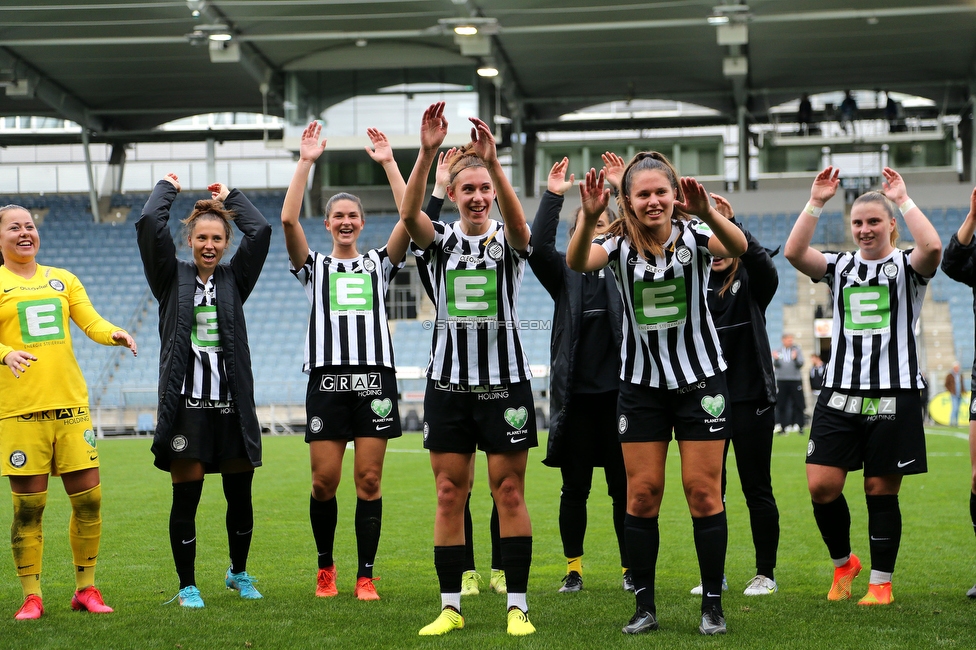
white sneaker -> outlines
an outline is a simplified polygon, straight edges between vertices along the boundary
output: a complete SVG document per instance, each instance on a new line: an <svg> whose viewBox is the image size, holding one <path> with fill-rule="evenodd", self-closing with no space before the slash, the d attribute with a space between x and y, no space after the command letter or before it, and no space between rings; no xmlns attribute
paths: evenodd
<svg viewBox="0 0 976 650"><path fill-rule="evenodd" d="M703 588L701 582L697 586L690 590L690 594L699 596L703 594L702 593ZM722 587L723 592L728 590L727 580L725 576L723 576Z"/></svg>
<svg viewBox="0 0 976 650"><path fill-rule="evenodd" d="M747 596L754 596L769 595L777 592L778 588L777 584L774 580L762 575L756 575L750 582L742 593Z"/></svg>
<svg viewBox="0 0 976 650"><path fill-rule="evenodd" d="M966 592L967 597L968 597L972 599L976 599L976 585L973 586L973 587Z"/></svg>
<svg viewBox="0 0 976 650"><path fill-rule="evenodd" d="M773 431L774 434L779 434L783 433L783 429L781 425L779 424L775 424Z"/></svg>

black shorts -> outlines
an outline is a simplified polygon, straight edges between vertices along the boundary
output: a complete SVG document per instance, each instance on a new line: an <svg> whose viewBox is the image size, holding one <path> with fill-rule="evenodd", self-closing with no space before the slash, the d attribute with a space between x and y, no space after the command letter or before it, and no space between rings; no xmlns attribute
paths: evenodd
<svg viewBox="0 0 976 650"><path fill-rule="evenodd" d="M428 380L424 402L424 447L431 451L455 453L474 453L478 448L490 454L524 450L538 446L535 412L530 380L507 385L477 386L466 387Z"/></svg>
<svg viewBox="0 0 976 650"><path fill-rule="evenodd" d="M396 438L402 435L398 404L398 391L395 370L382 366L331 366L315 369L310 373L306 398L307 423L305 441L322 440L351 440L358 437Z"/></svg>
<svg viewBox="0 0 976 650"><path fill-rule="evenodd" d="M731 405L724 372L695 383L675 389L646 387L628 382L621 382L617 406L617 429L620 442L652 442L671 441L673 432L675 440L705 441L729 439L733 433L729 416Z"/></svg>
<svg viewBox="0 0 976 650"><path fill-rule="evenodd" d="M206 473L215 473L220 471L220 465L223 461L242 458L248 460L239 415L233 401L217 401L180 397L176 411L172 428L173 433L166 448L169 462L179 459L189 459L198 460L203 464Z"/></svg>
<svg viewBox="0 0 976 650"><path fill-rule="evenodd" d="M854 391L824 388L815 407L808 446L806 463L836 467L854 471L864 468L864 477L926 473L927 465L920 396L917 390Z"/></svg>

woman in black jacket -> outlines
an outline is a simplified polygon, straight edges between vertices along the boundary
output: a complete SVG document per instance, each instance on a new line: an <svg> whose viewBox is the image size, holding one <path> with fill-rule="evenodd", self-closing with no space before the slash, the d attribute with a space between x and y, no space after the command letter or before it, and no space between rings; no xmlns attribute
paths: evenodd
<svg viewBox="0 0 976 650"><path fill-rule="evenodd" d="M970 195L970 210L945 249L941 265L942 270L951 278L972 288L973 292L973 309L976 314L976 237L976 188ZM976 399L970 405L969 443L972 472L969 506L971 520L976 531ZM976 359L974 359L971 375L971 394L976 396ZM976 584L965 594L970 598L976 598Z"/></svg>
<svg viewBox="0 0 976 650"><path fill-rule="evenodd" d="M193 254L193 263L179 260L169 226L170 208L181 187L176 174L168 174L155 187L136 226L146 278L159 305L160 365L158 416L152 449L157 467L172 474L173 498L169 527L171 545L180 582L179 604L192 609L205 606L195 582L194 568L196 548L195 516L205 473L221 472L227 507L226 521L231 561L224 583L247 600L261 598L245 568L253 530L251 489L254 467L261 465L261 435L253 395L253 381L243 305L256 283L270 247L271 226L239 190L230 191L219 182L208 187L214 200L198 201L184 224L184 234ZM230 242L232 219L244 236L229 264L219 263Z"/></svg>
<svg viewBox="0 0 976 650"><path fill-rule="evenodd" d="M779 515L771 484L770 463L773 435L776 386L769 349L765 312L778 286L778 275L770 253L746 230L748 249L740 258L713 258L708 287L707 301L728 366L727 379L730 394L732 435L725 448L727 457L730 441L735 447L735 457L742 489L749 511L756 558L757 573L744 590L746 596L768 595L777 591L774 573L779 537ZM711 194L720 212L734 221L732 207L722 196ZM723 469L722 492L725 496L725 473ZM691 593L700 593L700 585Z"/></svg>
<svg viewBox="0 0 976 650"><path fill-rule="evenodd" d="M626 589L632 589L628 580L623 525L626 508L627 483L620 443L618 439L616 413L621 342L621 301L612 276L601 271L581 273L569 269L563 253L556 250L555 241L564 194L573 184L574 177L565 178L569 159L563 158L550 170L547 191L541 201L532 229L533 250L528 261L535 274L555 301L551 340L550 401L550 427L545 465L560 468L562 476L559 518L560 534L567 562L567 573L559 592L574 592L582 589L582 557L587 518L586 508L594 467L603 467L612 504L612 513ZM616 216L609 210L598 220L597 233L606 229Z"/></svg>

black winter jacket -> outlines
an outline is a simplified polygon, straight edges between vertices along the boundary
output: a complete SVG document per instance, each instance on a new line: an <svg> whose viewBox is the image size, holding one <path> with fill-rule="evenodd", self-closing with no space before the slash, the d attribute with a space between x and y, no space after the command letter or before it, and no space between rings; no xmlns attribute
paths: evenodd
<svg viewBox="0 0 976 650"><path fill-rule="evenodd" d="M568 268L564 253L556 250L555 243L563 197L547 190L541 200L536 217L531 228L532 252L528 259L529 266L554 300L554 311L551 336L550 387L550 420L547 455L543 463L552 467L560 467L563 462L562 435L572 390L572 382L582 319L583 275ZM622 347L622 303L612 275L608 273L605 277L607 302L613 327L612 332L617 348ZM619 356L606 362L619 365Z"/></svg>
<svg viewBox="0 0 976 650"><path fill-rule="evenodd" d="M743 229L748 244L746 252L740 257L740 263L733 283L739 283L723 297L719 297L718 293L724 281L724 273L721 277L713 272L710 276L708 304L724 350L728 341L722 330L728 327L730 332L736 325L743 326L748 322L756 354L755 360L747 364L736 363L728 357L736 354L733 349L724 355L729 366L725 376L731 392L734 383L740 388L758 381L762 381L762 389L753 392L763 393L767 403L775 404L777 390L766 324L765 312L778 287L778 274L770 254L748 230ZM725 303L719 308L715 307L718 301Z"/></svg>
<svg viewBox="0 0 976 650"><path fill-rule="evenodd" d="M954 232L943 254L941 267L948 277L956 281L967 285L973 289L973 310L976 315L976 237L966 244L960 243L956 234ZM971 377L971 387L976 388L976 359L974 359Z"/></svg>
<svg viewBox="0 0 976 650"><path fill-rule="evenodd" d="M152 449L156 457L153 464L165 471L169 470L168 448L173 434L172 427L191 352L190 338L193 319L193 300L197 271L194 264L177 258L175 245L169 228L170 208L177 194L176 187L162 179L156 185L135 226L146 278L159 305L160 350L157 423ZM230 263L219 264L214 272L213 280L216 287L218 321L221 345L226 352L225 362L230 391L239 413L242 433L250 462L256 467L262 464L261 435L254 399L254 387L243 305L256 284L269 250L272 228L263 216L240 191L231 190L223 204L237 214L233 221L244 235Z"/></svg>

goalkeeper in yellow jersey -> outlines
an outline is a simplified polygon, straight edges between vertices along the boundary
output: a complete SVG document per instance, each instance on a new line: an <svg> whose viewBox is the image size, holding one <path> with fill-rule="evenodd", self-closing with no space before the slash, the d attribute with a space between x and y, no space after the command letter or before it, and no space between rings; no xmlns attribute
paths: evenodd
<svg viewBox="0 0 976 650"><path fill-rule="evenodd" d="M11 541L15 566L23 588L24 602L14 617L19 620L38 618L44 613L40 580L43 546L42 517L46 501L49 475L60 475L71 504L69 539L75 567L76 590L71 601L72 609L100 613L112 612L93 583L101 533L99 463L95 437L90 417L87 386L72 350L69 317L90 338L100 344L126 346L136 355L137 345L127 332L103 319L94 309L81 282L69 271L36 263L40 240L29 211L17 205L0 207L0 358L8 370L0 369L0 473L9 478L13 502Z"/></svg>

